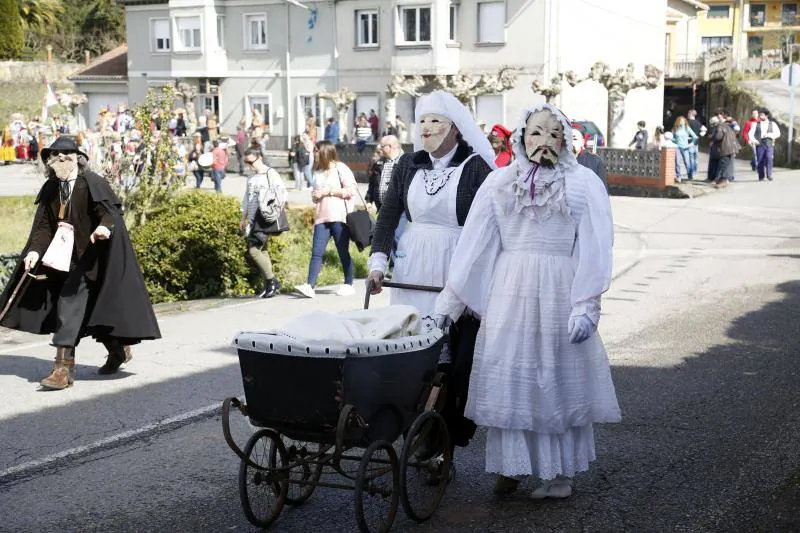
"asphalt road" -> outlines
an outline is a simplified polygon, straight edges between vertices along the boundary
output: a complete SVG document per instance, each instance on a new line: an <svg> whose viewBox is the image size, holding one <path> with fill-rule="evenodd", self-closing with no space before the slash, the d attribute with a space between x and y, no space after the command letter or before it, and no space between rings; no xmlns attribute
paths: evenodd
<svg viewBox="0 0 800 533"><path fill-rule="evenodd" d="M399 514L393 531L711 532L800 531L800 366L795 355L800 352L800 209L800 172L777 171L774 183L758 183L742 168L729 189L690 200L612 198L617 229L615 280L604 300L600 331L610 354L623 422L597 428L597 461L588 473L577 476L574 497L562 502L533 502L526 495L535 485L528 481L517 496L501 502L491 495L492 478L483 473L483 433L456 455L458 473L433 521L420 526ZM236 356L226 346L234 331L272 323L314 309L336 310L357 307L360 299L323 295L312 301L283 296L268 302L248 302L160 317L165 339L137 347L134 362L116 379L95 379L93 369L102 362L101 351L90 343L79 353L79 382L63 393L37 393L35 383L46 371L51 355L45 339L10 335L0 347L0 531L127 532L201 532L254 531L241 512L237 486L238 461L224 443L215 407L224 396L243 394ZM271 532L355 532L352 493L319 489L303 507L286 510ZM237 415L234 430L241 443L253 430Z"/></svg>

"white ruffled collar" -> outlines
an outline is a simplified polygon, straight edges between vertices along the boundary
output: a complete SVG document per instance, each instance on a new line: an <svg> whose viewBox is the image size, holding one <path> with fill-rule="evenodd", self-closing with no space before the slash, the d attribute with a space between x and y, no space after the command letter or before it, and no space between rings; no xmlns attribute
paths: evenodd
<svg viewBox="0 0 800 533"><path fill-rule="evenodd" d="M539 222L543 222L555 214L560 213L571 220L571 214L566 199L565 170L563 164L558 164L552 169L537 165L527 160L516 159L516 178L512 185L515 201L514 212L524 214Z"/></svg>

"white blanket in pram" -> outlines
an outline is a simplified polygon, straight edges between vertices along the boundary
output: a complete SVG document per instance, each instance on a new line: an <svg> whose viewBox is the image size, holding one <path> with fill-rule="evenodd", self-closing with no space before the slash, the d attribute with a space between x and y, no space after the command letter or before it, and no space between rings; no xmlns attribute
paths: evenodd
<svg viewBox="0 0 800 533"><path fill-rule="evenodd" d="M301 344L310 344L322 341L349 341L355 339L377 339L398 338L417 335L420 333L420 323L419 312L415 307L406 305L396 305L379 308L352 311L336 314L318 311L313 312L294 318L272 333L291 337Z"/></svg>

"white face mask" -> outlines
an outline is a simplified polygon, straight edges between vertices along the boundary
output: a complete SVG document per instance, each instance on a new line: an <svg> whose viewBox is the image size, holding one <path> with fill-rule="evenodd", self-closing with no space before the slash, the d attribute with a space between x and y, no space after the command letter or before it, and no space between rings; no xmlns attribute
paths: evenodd
<svg viewBox="0 0 800 533"><path fill-rule="evenodd" d="M579 131L573 128L572 135L572 140L571 147L573 154L577 156L584 148L584 139L583 134Z"/></svg>
<svg viewBox="0 0 800 533"><path fill-rule="evenodd" d="M435 152L442 144L449 133L453 124L450 119L442 115L430 113L432 114L425 114L420 117L419 125L423 148L426 152L431 153Z"/></svg>
<svg viewBox="0 0 800 533"><path fill-rule="evenodd" d="M78 169L77 158L77 154L72 153L70 154L57 154L53 155L48 158L47 165L52 168L57 178L62 181L73 179L77 176Z"/></svg>
<svg viewBox="0 0 800 533"><path fill-rule="evenodd" d="M546 167L553 167L557 163L559 154L563 146L564 140L564 127L549 109L544 109L531 114L528 118L524 134L525 151L530 161Z"/></svg>

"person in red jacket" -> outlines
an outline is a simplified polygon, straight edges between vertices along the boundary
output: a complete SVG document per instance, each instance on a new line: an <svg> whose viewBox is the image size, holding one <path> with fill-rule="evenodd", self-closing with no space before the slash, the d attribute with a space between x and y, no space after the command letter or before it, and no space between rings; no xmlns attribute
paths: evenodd
<svg viewBox="0 0 800 533"><path fill-rule="evenodd" d="M489 141L496 155L495 162L498 168L508 166L513 159L510 142L512 131L499 124L495 124L492 128L489 137Z"/></svg>
<svg viewBox="0 0 800 533"><path fill-rule="evenodd" d="M751 130L759 121L759 110L756 109L751 112L751 118L745 122L742 132L744 140L750 147L752 152L751 165L752 170L756 172L758 163L757 158L757 153L755 145L753 142L756 139L752 139L750 135Z"/></svg>

